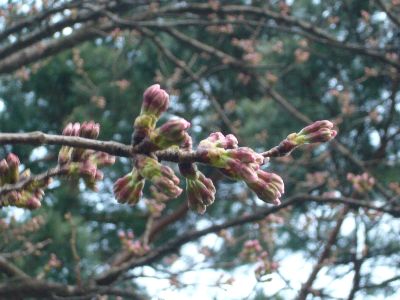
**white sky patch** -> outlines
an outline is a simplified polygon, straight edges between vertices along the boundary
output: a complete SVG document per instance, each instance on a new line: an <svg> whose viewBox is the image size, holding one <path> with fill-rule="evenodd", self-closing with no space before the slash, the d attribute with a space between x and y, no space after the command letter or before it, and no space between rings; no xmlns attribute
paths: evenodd
<svg viewBox="0 0 400 300"><path fill-rule="evenodd" d="M66 36L70 35L73 31L74 30L70 27L67 27L63 29L62 32L63 35Z"/></svg>
<svg viewBox="0 0 400 300"><path fill-rule="evenodd" d="M0 100L0 113L1 113L5 110L5 106L4 101L1 97Z"/></svg>
<svg viewBox="0 0 400 300"><path fill-rule="evenodd" d="M48 152L45 146L41 146L32 150L29 160L32 161L44 158Z"/></svg>
<svg viewBox="0 0 400 300"><path fill-rule="evenodd" d="M374 132L371 132L369 136L371 145L375 147L378 147L380 144L380 137L378 132L376 131L372 131Z"/></svg>

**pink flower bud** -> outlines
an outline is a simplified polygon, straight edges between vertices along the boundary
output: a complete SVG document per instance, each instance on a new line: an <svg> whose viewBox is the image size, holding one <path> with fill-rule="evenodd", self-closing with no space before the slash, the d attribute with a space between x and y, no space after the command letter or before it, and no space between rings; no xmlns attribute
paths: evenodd
<svg viewBox="0 0 400 300"><path fill-rule="evenodd" d="M135 119L134 126L134 131L132 135L132 139L131 141L132 145L136 145L143 141L147 136L148 138L151 132L155 127L158 118L156 115L152 114L141 114Z"/></svg>
<svg viewBox="0 0 400 300"><path fill-rule="evenodd" d="M62 135L69 136L73 135L72 134L73 129L73 125L72 123L68 123L64 129L63 130Z"/></svg>
<svg viewBox="0 0 400 300"><path fill-rule="evenodd" d="M372 190L374 185L375 185L375 179L367 173L365 171L363 174L357 175L350 173L347 174L347 180L351 182L353 185L353 189L357 192L361 194L367 193Z"/></svg>
<svg viewBox="0 0 400 300"><path fill-rule="evenodd" d="M181 148L188 151L192 150L193 143L192 140L191 136L186 132L184 133L185 137L184 140L181 145Z"/></svg>
<svg viewBox="0 0 400 300"><path fill-rule="evenodd" d="M77 122L72 125L71 136L79 136L80 128L81 127L80 123Z"/></svg>
<svg viewBox="0 0 400 300"><path fill-rule="evenodd" d="M165 90L161 89L159 84L154 84L145 90L143 96L143 100L141 114L152 114L159 118L162 113L166 111L169 105L169 96Z"/></svg>
<svg viewBox="0 0 400 300"><path fill-rule="evenodd" d="M333 123L327 120L319 120L321 121L316 121L313 123L303 128L298 134L300 135L304 135L319 131L319 130L323 128L332 129L333 127Z"/></svg>
<svg viewBox="0 0 400 300"><path fill-rule="evenodd" d="M199 145L199 148L205 148L216 147L226 149L233 149L238 147L238 142L235 136L231 134L229 134L225 137L221 132L213 132L215 133L211 133L207 139L201 141Z"/></svg>
<svg viewBox="0 0 400 300"><path fill-rule="evenodd" d="M66 146L62 146L59 152L58 157L58 162L60 165L64 165L65 164L71 160L71 156L72 154L73 148Z"/></svg>
<svg viewBox="0 0 400 300"><path fill-rule="evenodd" d="M298 145L308 143L327 142L333 139L337 134L336 130L332 130L334 124L327 120L317 121L310 125L304 128L292 138Z"/></svg>
<svg viewBox="0 0 400 300"><path fill-rule="evenodd" d="M99 124L94 122L95 121L91 121L87 122L83 122L80 128L79 135L80 136L86 138L93 139L97 139L98 136L100 131L100 126Z"/></svg>
<svg viewBox="0 0 400 300"><path fill-rule="evenodd" d="M188 200L189 209L190 208L197 211L198 213L203 214L205 211L207 206L211 205L215 199L215 194L216 190L213 183L210 179L205 177L202 173L198 171L198 178L193 180L189 179L186 180L186 189Z"/></svg>
<svg viewBox="0 0 400 300"><path fill-rule="evenodd" d="M255 163L261 166L264 162L264 157L250 148L246 147L239 147L239 148L228 150L227 151L229 157L236 159L243 163Z"/></svg>
<svg viewBox="0 0 400 300"><path fill-rule="evenodd" d="M13 153L9 153L6 160L7 160L8 165L9 169L8 174L8 179L10 183L14 183L18 181L19 179L19 169L20 161L18 157L14 154Z"/></svg>
<svg viewBox="0 0 400 300"><path fill-rule="evenodd" d="M250 165L248 164L242 163L238 160L230 159L227 164L227 168L224 168L231 177L234 178L243 180L247 182L256 182L258 179L256 170Z"/></svg>
<svg viewBox="0 0 400 300"><path fill-rule="evenodd" d="M225 149L233 149L238 147L238 141L236 137L232 134L228 134L225 138Z"/></svg>
<svg viewBox="0 0 400 300"><path fill-rule="evenodd" d="M95 179L96 177L97 169L96 165L95 165L88 161L83 162L85 163L80 163L79 166L79 171L78 171L81 176L86 176L90 178Z"/></svg>
<svg viewBox="0 0 400 300"><path fill-rule="evenodd" d="M41 203L40 201L36 196L32 195L31 197L27 199L26 204L26 208L31 209L31 210L36 209L41 207Z"/></svg>
<svg viewBox="0 0 400 300"><path fill-rule="evenodd" d="M113 156L107 153L98 151L100 152L94 152L93 154L93 158L98 167L107 166L113 165L115 162L115 156Z"/></svg>
<svg viewBox="0 0 400 300"><path fill-rule="evenodd" d="M174 198L180 195L183 190L178 187L179 182L179 178L175 175L172 169L167 166L163 166L156 160L148 156L144 155L137 155L136 158L135 165L141 175L152 182L159 192L164 194L169 197Z"/></svg>
<svg viewBox="0 0 400 300"><path fill-rule="evenodd" d="M190 126L191 124L182 118L172 120L168 121L159 128L150 134L150 141L154 145L151 150L153 151L167 148L174 145L180 146L187 138L186 131Z"/></svg>
<svg viewBox="0 0 400 300"><path fill-rule="evenodd" d="M118 202L123 203L127 203L131 205L135 205L139 200L141 196L145 181L139 174L136 169L132 171L123 177L118 179L114 184L113 190L116 198L117 198Z"/></svg>
<svg viewBox="0 0 400 300"><path fill-rule="evenodd" d="M269 173L264 171L260 169L261 170L257 170L258 180L254 182L246 182L250 189L251 189L256 193L259 198L265 202L274 204L275 205L279 205L280 201L279 199L284 192L284 184L282 178L278 175L273 173Z"/></svg>

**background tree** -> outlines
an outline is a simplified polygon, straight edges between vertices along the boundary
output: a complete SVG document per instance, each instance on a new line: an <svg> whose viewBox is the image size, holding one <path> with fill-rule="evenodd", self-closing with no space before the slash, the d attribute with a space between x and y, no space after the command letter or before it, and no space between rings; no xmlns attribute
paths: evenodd
<svg viewBox="0 0 400 300"><path fill-rule="evenodd" d="M319 119L332 120L340 133L330 144L312 144L283 157L271 159L268 170L278 173L285 181L285 195L280 206L266 206L243 183L231 181L212 168L201 166L201 171L214 182L217 192L215 202L203 216L187 210L185 194L167 202L160 215L153 215L143 200L134 207L118 204L112 191L113 182L132 170L132 163L128 157L120 157L113 166L104 169L104 179L98 186L99 192L93 192L74 180L56 179L47 190L40 209L29 211L6 207L1 208L0 275L0 298L93 298L100 295L138 299L165 295L143 279L153 277L184 294L194 288L189 273L209 268L221 278L206 280L208 297L227 298L218 288L234 289L235 284L251 286L250 299L310 299L314 298L375 299L379 297L398 297L400 257L399 253L399 136L400 2L396 0L318 1L101 1L11 1L1 4L0 61L0 129L1 133L41 131L58 135L68 123L92 120L101 124L100 138L130 145L133 122L140 112L143 91L156 81L170 93L170 107L160 120L160 124L173 116L183 117L193 123L190 131L195 147L213 131L236 135L240 145L249 146L261 153L273 147L289 134ZM59 145L42 146L23 140L9 142L4 134L0 134L0 158L16 152L22 163L21 170L28 168L36 175L56 166ZM234 281L238 268L257 281L252 285ZM154 197L146 185L144 199ZM307 267L300 271L293 260ZM142 247L146 240L150 249Z"/></svg>

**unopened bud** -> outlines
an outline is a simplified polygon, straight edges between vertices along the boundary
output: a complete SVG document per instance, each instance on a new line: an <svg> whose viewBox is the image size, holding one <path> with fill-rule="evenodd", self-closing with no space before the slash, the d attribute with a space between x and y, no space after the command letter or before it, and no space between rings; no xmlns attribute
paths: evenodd
<svg viewBox="0 0 400 300"><path fill-rule="evenodd" d="M188 200L189 209L190 208L197 211L198 213L203 214L205 211L207 206L211 205L215 199L215 194L216 190L213 183L211 179L205 177L202 173L198 171L197 179L192 180L187 178L186 183L186 189Z"/></svg>
<svg viewBox="0 0 400 300"><path fill-rule="evenodd" d="M118 179L114 184L113 190L116 197L119 203L127 203L131 205L137 204L139 200L142 195L142 191L145 183L145 180L139 174L136 169L132 171L123 177Z"/></svg>
<svg viewBox="0 0 400 300"><path fill-rule="evenodd" d="M151 114L141 114L135 119L134 126L134 131L132 135L132 144L135 145L139 144L140 142L150 135L151 132L155 127L157 121L157 117L155 115Z"/></svg>
<svg viewBox="0 0 400 300"><path fill-rule="evenodd" d="M164 149L174 145L178 146L184 142L186 138L186 131L190 126L191 124L182 118L172 120L168 121L159 128L150 134L150 141L156 146L156 150Z"/></svg>
<svg viewBox="0 0 400 300"><path fill-rule="evenodd" d="M73 125L72 123L68 123L64 129L63 130L62 135L69 136L73 135L72 134L73 129Z"/></svg>
<svg viewBox="0 0 400 300"><path fill-rule="evenodd" d="M363 174L357 175L350 173L347 174L347 180L348 180L352 183L353 187L354 190L359 193L362 194L366 193L372 190L374 185L375 185L375 179L367 173L365 171Z"/></svg>
<svg viewBox="0 0 400 300"><path fill-rule="evenodd" d="M287 136L285 140L281 141L279 145L264 153L265 154L270 157L276 157L289 155L294 149L301 145L310 143L327 142L333 139L337 135L337 131L333 130L333 123L327 120L323 120L321 121L317 121L308 126L304 128L298 133L293 133Z"/></svg>
<svg viewBox="0 0 400 300"><path fill-rule="evenodd" d="M226 149L233 149L238 147L238 142L235 136L231 134L229 134L225 136L220 132L215 132L210 134L208 138L201 141L199 145L199 148L205 148L216 147Z"/></svg>
<svg viewBox="0 0 400 300"><path fill-rule="evenodd" d="M141 112L143 114L150 114L155 115L158 119L162 113L166 111L169 105L169 96L165 90L161 89L159 84L154 84L145 90L143 96L143 100Z"/></svg>
<svg viewBox="0 0 400 300"><path fill-rule="evenodd" d="M306 127L302 129L299 133L290 135L289 134L288 139L294 141L298 145L309 143L327 142L333 139L337 134L336 130L332 130L334 124L327 120L323 120L321 121L317 121Z"/></svg>
<svg viewBox="0 0 400 300"><path fill-rule="evenodd" d="M279 199L284 192L284 184L282 178L278 175L273 173L269 173L264 171L260 169L261 170L257 170L258 180L254 182L246 182L250 189L251 189L256 193L259 198L265 202L274 204L275 205L279 205L280 201Z"/></svg>
<svg viewBox="0 0 400 300"><path fill-rule="evenodd" d="M90 121L88 122L83 122L80 128L79 135L80 136L86 138L93 139L97 139L97 138L99 135L100 130L100 126L99 124L94 122L95 121Z"/></svg>
<svg viewBox="0 0 400 300"><path fill-rule="evenodd" d="M178 187L179 182L179 178L175 175L172 169L167 166L163 166L156 160L148 156L144 155L137 155L136 158L135 165L141 175L146 179L150 180L159 191L169 197L174 198L180 195L183 190Z"/></svg>
<svg viewBox="0 0 400 300"><path fill-rule="evenodd" d="M18 169L20 162L19 157L12 153L9 153L7 157L7 162L10 168L16 168Z"/></svg>

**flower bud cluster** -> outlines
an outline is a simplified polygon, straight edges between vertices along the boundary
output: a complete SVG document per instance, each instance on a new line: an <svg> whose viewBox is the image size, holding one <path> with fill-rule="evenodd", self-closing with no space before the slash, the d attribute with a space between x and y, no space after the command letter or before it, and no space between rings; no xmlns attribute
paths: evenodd
<svg viewBox="0 0 400 300"><path fill-rule="evenodd" d="M126 233L123 231L118 231L118 236L124 249L125 249L131 253L136 256L142 256L146 254L150 249L147 245L143 245L143 243L139 240L135 240L135 237L132 231L128 231L130 232Z"/></svg>
<svg viewBox="0 0 400 300"><path fill-rule="evenodd" d="M186 190L189 208L196 211L202 215L206 210L207 206L211 205L214 202L216 190L212 181L212 180L204 176L204 174L199 171L196 172L196 177L191 179L186 178Z"/></svg>
<svg viewBox="0 0 400 300"><path fill-rule="evenodd" d="M139 145L142 150L147 153L168 148L172 146L180 146L188 137L187 130L191 125L189 122L182 118L177 118L169 120L160 127L156 129L156 124L161 115L168 109L169 101L169 96L158 84L154 84L144 91L142 107L140 115L135 119L134 126L134 132L132 138L132 145Z"/></svg>
<svg viewBox="0 0 400 300"><path fill-rule="evenodd" d="M190 153L192 149L192 140L187 131L190 126L189 122L181 118L171 119L156 129L156 124L161 115L168 109L169 101L169 95L155 83L144 91L141 113L134 121L134 132L132 136L132 146L136 154L134 158L134 168L132 172L117 180L114 186L115 195L119 202L123 203L136 204L141 196L145 180L151 181L153 189L162 202L180 195L182 190L179 186L179 179L171 168L163 165L158 161L154 152L160 150L175 147L172 151L180 149L179 154L187 151L189 156L193 154L200 161L213 167L220 169L223 174L235 180L243 180L247 185L261 200L276 205L280 204L280 198L284 192L284 184L282 179L279 175L262 170L261 167L269 156L281 156L289 153L296 147L303 144L328 141L336 136L336 131L332 130L333 124L328 121L318 121L304 128L300 132L289 135L280 145L265 153L260 154L247 147L239 147L237 138L232 133L225 136L219 132L212 133L209 137L201 141L195 153ZM183 160L178 163L181 175L185 177L188 202L190 208L200 213L204 213L207 207L214 202L216 190L212 181L199 171L193 162Z"/></svg>
<svg viewBox="0 0 400 300"><path fill-rule="evenodd" d="M97 168L114 164L116 158L104 152L89 150L78 148L74 148L67 146L62 146L59 152L58 161L60 166L66 167L68 175L75 177L82 177L87 187L93 190L97 190L96 186L96 182L103 179L103 173ZM92 121L79 123L69 123L64 129L62 134L66 136L73 136L91 139L97 139L100 132L100 125Z"/></svg>
<svg viewBox="0 0 400 300"><path fill-rule="evenodd" d="M149 144L149 148L153 151L164 149L175 145L179 146L184 142L187 137L187 133L186 131L191 125L189 122L182 118L177 118L168 121L161 126L150 133L147 142Z"/></svg>
<svg viewBox="0 0 400 300"><path fill-rule="evenodd" d="M135 166L139 174L144 178L148 180L152 183L159 193L163 194L170 198L176 198L181 194L182 190L179 186L180 181L171 168L163 165L153 158L149 156L143 155L136 155Z"/></svg>
<svg viewBox="0 0 400 300"><path fill-rule="evenodd" d="M132 205L136 205L142 195L142 192L145 182L144 178L140 175L136 169L134 169L123 177L118 179L114 184L113 190L116 197L119 203L126 203Z"/></svg>
<svg viewBox="0 0 400 300"><path fill-rule="evenodd" d="M50 182L50 178L45 180L34 180L21 190L15 190L7 193L0 198L0 207L7 206L13 206L31 209L39 208L44 194L43 188L47 187ZM25 180L30 176L30 172L28 169L21 173L19 172L20 160L15 154L11 153L4 159L0 160L0 187L7 184L15 184L21 180Z"/></svg>
<svg viewBox="0 0 400 300"><path fill-rule="evenodd" d="M332 129L334 125L333 123L327 120L320 120L322 121L317 121L307 126L297 133L293 133L287 136L280 144L269 151L270 156L285 156L290 154L297 147L305 144L327 142L333 139L337 135L337 131Z"/></svg>
<svg viewBox="0 0 400 300"><path fill-rule="evenodd" d="M356 175L352 173L348 173L347 176L347 180L351 182L355 191L361 194L367 193L372 190L372 189L375 184L375 179L367 173L365 172L359 175Z"/></svg>
<svg viewBox="0 0 400 300"><path fill-rule="evenodd" d="M162 113L166 111L169 105L169 96L165 90L161 89L159 84L154 84L145 90L143 96L143 100L140 115L136 119L134 123L134 132L132 138L132 144L135 145L140 143L144 138L149 136L151 131L154 130L157 121L160 117Z"/></svg>
<svg viewBox="0 0 400 300"><path fill-rule="evenodd" d="M178 164L181 175L185 177L186 181L186 191L188 203L189 208L196 211L202 215L206 210L207 206L211 205L214 202L216 190L213 183L211 179L205 177L205 175L199 171L196 165L192 163L182 163ZM190 136L186 140L182 147L188 151L192 149L192 140Z"/></svg>
<svg viewBox="0 0 400 300"><path fill-rule="evenodd" d="M134 169L131 173L117 180L114 186L115 195L119 202L123 203L136 204L141 196L146 178L153 184L153 191L157 196L157 198L163 198L163 202L167 199L174 198L180 195L182 190L179 186L179 179L170 167L160 164L157 160L150 156L151 152L168 148L174 146L184 146L191 143L187 130L190 126L190 123L181 118L169 120L160 127L156 129L156 124L161 115L168 109L169 103L169 96L157 83L146 89L143 95L143 101L140 114L136 119L134 123L134 132L132 136L132 145L137 146L145 153L150 155L139 154L135 158L135 165Z"/></svg>
<svg viewBox="0 0 400 300"><path fill-rule="evenodd" d="M284 186L282 178L276 174L266 172L260 169L260 166L264 164L265 159L262 155L247 147L238 147L237 139L232 135L224 136L221 132L212 133L207 139L201 141L198 148L204 161L215 167L220 168L222 173L235 180L243 180L257 195L263 201L277 205L281 204L279 199L284 192Z"/></svg>

